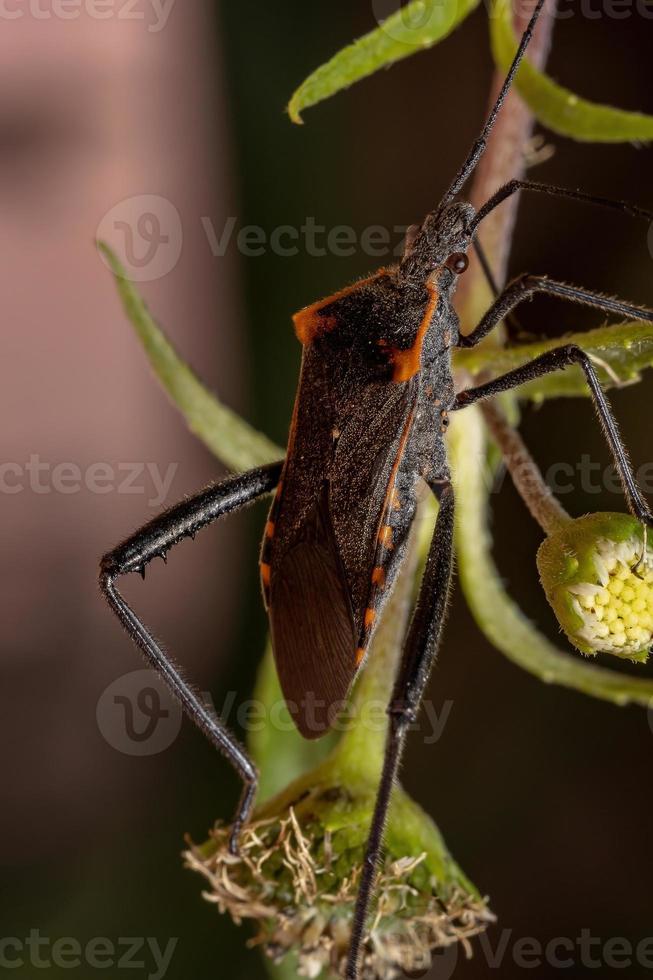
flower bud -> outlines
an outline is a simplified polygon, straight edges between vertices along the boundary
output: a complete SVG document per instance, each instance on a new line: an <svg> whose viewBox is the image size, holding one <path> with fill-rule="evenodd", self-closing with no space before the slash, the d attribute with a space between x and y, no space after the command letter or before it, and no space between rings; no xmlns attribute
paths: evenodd
<svg viewBox="0 0 653 980"><path fill-rule="evenodd" d="M596 513L570 521L552 533L542 544L537 554L537 565L545 592L562 628L573 645L586 654L606 653L639 662L646 662L653 639L653 551L645 546L644 526L631 515L613 513Z"/></svg>
<svg viewBox="0 0 653 980"><path fill-rule="evenodd" d="M238 924L249 919L259 930L249 945L260 946L277 963L292 953L299 976L313 978L323 975L344 976L347 955L367 833L373 810L374 790L348 787L345 780L318 778L310 790L305 776L301 785L264 807L257 819L244 828L238 857L229 852L229 827L217 826L208 842L185 853L186 865L204 875L211 889L204 896ZM366 980L394 980L406 973L427 973L433 950L462 943L469 956L469 938L483 931L494 919L485 902L456 866L431 819L397 786L385 836L386 855L378 876L374 909L363 940L362 975Z"/></svg>

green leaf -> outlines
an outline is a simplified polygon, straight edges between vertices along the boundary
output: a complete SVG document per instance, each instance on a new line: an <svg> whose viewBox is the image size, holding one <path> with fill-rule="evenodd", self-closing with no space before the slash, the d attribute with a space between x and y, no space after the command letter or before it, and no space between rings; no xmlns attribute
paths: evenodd
<svg viewBox="0 0 653 980"><path fill-rule="evenodd" d="M516 79L517 88L538 120L552 131L579 141L602 142L645 142L653 139L653 117L638 112L622 110L583 99L558 84L525 60L521 66ZM509 68L517 48L517 40L514 33L512 19L512 6L508 0L495 0L490 16L491 45L495 61L505 72Z"/></svg>
<svg viewBox="0 0 653 980"><path fill-rule="evenodd" d="M522 365L542 354L568 343L576 344L593 358L601 380L605 387L615 386L617 377L620 384L630 384L640 380L642 371L653 366L653 323L629 322L619 325L605 326L552 339L503 348L479 347L455 352L454 359L456 368L463 369L474 376L482 372L490 377L496 377ZM537 401L560 396L587 396L590 392L583 373L579 367L573 366L528 383L518 389L519 397ZM606 371L604 364L611 370Z"/></svg>
<svg viewBox="0 0 653 980"><path fill-rule="evenodd" d="M309 76L292 95L288 108L291 120L296 123L302 123L301 114L303 110L320 102L375 72L417 52L431 47L452 32L478 4L480 0L413 0L386 19L377 28L343 49Z"/></svg>
<svg viewBox="0 0 653 980"><path fill-rule="evenodd" d="M235 471L242 471L280 459L284 456L284 452L218 400L203 384L180 356L150 314L145 303L112 250L102 241L97 245L112 271L125 312L135 329L157 377L174 403L184 416L191 431L198 436L223 464Z"/></svg>
<svg viewBox="0 0 653 980"><path fill-rule="evenodd" d="M468 604L477 624L493 645L512 661L544 682L558 684L621 706L631 703L649 707L653 702L653 680L633 677L588 663L580 657L562 652L547 640L525 616L506 591L492 557L492 541L487 519L489 488L482 463L485 458L486 445L484 424L479 408L472 406L455 415L449 437L457 502L456 543L460 580Z"/></svg>

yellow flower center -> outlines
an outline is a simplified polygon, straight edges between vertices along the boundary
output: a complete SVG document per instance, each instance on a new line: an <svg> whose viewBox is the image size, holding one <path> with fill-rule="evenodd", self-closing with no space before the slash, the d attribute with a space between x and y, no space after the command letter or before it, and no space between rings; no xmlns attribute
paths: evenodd
<svg viewBox="0 0 653 980"><path fill-rule="evenodd" d="M573 596L574 609L583 620L583 625L577 632L578 636L598 652L613 653L617 651L622 655L640 654L649 648L653 642L653 556L648 551L645 560L641 560L641 544L635 539L627 542L598 541L595 561L598 583L579 583L568 587Z"/></svg>

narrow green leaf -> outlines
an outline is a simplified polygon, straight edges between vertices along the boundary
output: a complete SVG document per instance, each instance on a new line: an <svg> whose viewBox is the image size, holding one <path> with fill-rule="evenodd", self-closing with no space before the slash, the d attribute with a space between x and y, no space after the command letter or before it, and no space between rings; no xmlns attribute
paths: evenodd
<svg viewBox="0 0 653 980"><path fill-rule="evenodd" d="M653 323L629 322L623 324L601 327L548 340L502 348L479 347L455 352L455 366L475 375L481 372L491 377L496 377L526 363L539 355L568 343L577 345L594 358L600 378L605 387L615 387L617 377L621 385L630 384L640 380L642 371L653 366ZM560 396L586 396L590 393L582 371L579 367L570 367L529 383L518 389L519 397L537 401Z"/></svg>
<svg viewBox="0 0 653 980"><path fill-rule="evenodd" d="M480 0L412 0L382 22L380 26L343 49L309 76L292 95L288 108L291 121L300 124L302 111L328 98L365 77L400 60L437 43L453 31L478 4Z"/></svg>
<svg viewBox="0 0 653 980"><path fill-rule="evenodd" d="M645 142L653 139L653 117L637 112L623 110L585 100L555 82L525 60L520 68L516 82L519 91L539 121L553 131L579 141L602 142ZM504 70L508 70L517 48L517 42L512 25L512 6L508 0L495 0L490 15L491 46L496 63Z"/></svg>
<svg viewBox="0 0 653 980"><path fill-rule="evenodd" d="M112 250L104 242L99 242L98 247L112 270L125 312L136 331L157 377L174 403L184 416L191 431L198 436L222 463L234 471L241 471L283 458L284 452L218 400L203 384L188 365L184 362L150 314L145 303Z"/></svg>
<svg viewBox="0 0 653 980"><path fill-rule="evenodd" d="M579 656L562 652L547 640L525 616L506 591L492 557L492 541L487 519L488 487L482 462L485 458L486 446L484 423L479 409L473 406L455 415L451 428L450 442L457 501L456 546L461 584L468 604L477 624L493 645L512 661L544 682L558 684L619 705L636 704L646 707L653 705L653 680L633 677L589 663Z"/></svg>

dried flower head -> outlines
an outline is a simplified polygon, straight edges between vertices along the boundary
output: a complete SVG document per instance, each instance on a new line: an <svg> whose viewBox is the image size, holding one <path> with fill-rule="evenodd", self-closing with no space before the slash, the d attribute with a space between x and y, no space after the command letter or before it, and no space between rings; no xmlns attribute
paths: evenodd
<svg viewBox="0 0 653 980"><path fill-rule="evenodd" d="M653 640L653 551L646 546L643 526L634 518L625 514L597 513L570 521L548 537L539 549L537 560L540 575L547 597L571 643L586 654L606 653L640 662L646 662Z"/></svg>
<svg viewBox="0 0 653 980"><path fill-rule="evenodd" d="M278 812L258 819L244 829L239 856L229 854L229 828L218 826L207 843L185 852L186 865L202 874L210 885L205 897L239 924L249 919L259 930L249 944L261 946L270 958L279 962L289 953L295 954L299 976L316 978L324 971L343 976L366 834L373 796L355 797L341 787L321 785L305 793L293 807L282 804ZM375 912L364 941L363 980L393 980L406 972L424 972L430 967L432 951L460 942L470 955L469 938L484 930L494 917L444 849L439 833L427 816L398 787L388 829L386 859L379 875Z"/></svg>

